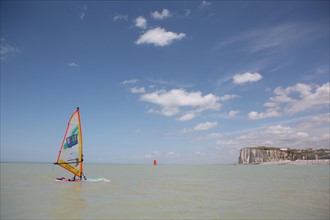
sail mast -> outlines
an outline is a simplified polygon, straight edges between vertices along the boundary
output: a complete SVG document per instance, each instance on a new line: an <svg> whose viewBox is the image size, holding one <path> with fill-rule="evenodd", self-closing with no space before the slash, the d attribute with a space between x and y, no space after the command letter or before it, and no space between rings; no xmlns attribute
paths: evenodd
<svg viewBox="0 0 330 220"><path fill-rule="evenodd" d="M78 120L79 134L80 132L79 139L79 153L80 169L80 178L84 175L83 172L83 155L82 150L83 152L82 134L81 124L80 115L80 111L78 106L77 109L78 116Z"/></svg>

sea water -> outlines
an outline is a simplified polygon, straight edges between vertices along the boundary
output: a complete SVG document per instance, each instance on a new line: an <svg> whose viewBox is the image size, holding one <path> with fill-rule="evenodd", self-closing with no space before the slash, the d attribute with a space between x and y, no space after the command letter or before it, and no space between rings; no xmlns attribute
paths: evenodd
<svg viewBox="0 0 330 220"><path fill-rule="evenodd" d="M105 181L95 182L56 182L53 178L62 176L70 177L67 172L50 164L24 163L1 163L1 219L329 219L330 215L329 204L329 166L286 166L230 165L157 165L141 165L85 164L85 172L87 178L103 178Z"/></svg>

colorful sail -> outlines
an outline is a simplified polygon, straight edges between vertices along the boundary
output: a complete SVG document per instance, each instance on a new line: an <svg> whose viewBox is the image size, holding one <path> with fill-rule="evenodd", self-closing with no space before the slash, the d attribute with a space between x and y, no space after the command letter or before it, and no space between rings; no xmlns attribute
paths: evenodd
<svg viewBox="0 0 330 220"><path fill-rule="evenodd" d="M157 164L157 161L155 159L154 161L154 166L158 165Z"/></svg>
<svg viewBox="0 0 330 220"><path fill-rule="evenodd" d="M54 164L58 165L71 172L76 176L81 178L84 176L83 171L83 158L82 147L83 149L82 140L82 134L80 118L80 112L78 107L77 109L72 115L68 123L64 137L61 146L59 154L57 160Z"/></svg>

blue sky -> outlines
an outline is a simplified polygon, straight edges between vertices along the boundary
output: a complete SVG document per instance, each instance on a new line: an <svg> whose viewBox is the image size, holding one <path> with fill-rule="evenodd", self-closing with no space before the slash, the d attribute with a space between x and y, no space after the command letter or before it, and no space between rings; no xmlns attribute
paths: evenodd
<svg viewBox="0 0 330 220"><path fill-rule="evenodd" d="M113 163L151 163L155 158L161 163L236 163L240 147L273 146L295 148L329 148L329 1L136 1L1 1L1 161L30 161L51 162L55 161L69 118L78 105L81 111L85 161L90 162Z"/></svg>

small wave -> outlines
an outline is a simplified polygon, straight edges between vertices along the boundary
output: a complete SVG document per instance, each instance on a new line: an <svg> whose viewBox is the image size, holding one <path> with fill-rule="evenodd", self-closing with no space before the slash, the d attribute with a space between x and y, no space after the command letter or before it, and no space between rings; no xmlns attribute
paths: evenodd
<svg viewBox="0 0 330 220"><path fill-rule="evenodd" d="M100 178L100 181L106 182L110 182L112 181L106 178Z"/></svg>
<svg viewBox="0 0 330 220"><path fill-rule="evenodd" d="M94 178L96 179L92 178L94 179L87 179L87 182L110 182L112 181L106 178Z"/></svg>

